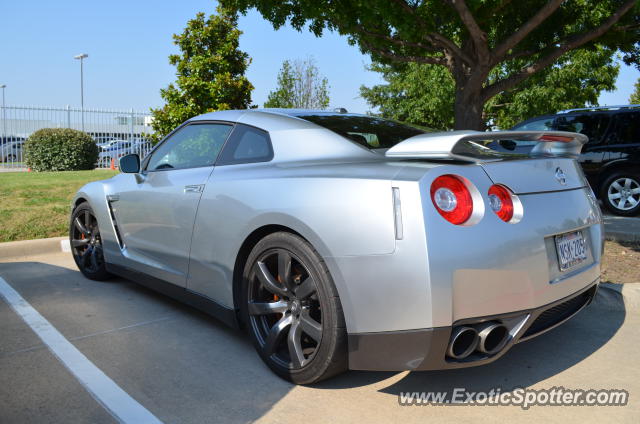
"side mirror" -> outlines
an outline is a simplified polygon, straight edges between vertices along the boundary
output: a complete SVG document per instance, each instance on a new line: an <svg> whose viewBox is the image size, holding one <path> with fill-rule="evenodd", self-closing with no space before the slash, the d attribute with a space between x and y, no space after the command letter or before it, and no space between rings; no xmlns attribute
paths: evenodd
<svg viewBox="0 0 640 424"><path fill-rule="evenodd" d="M140 173L140 157L136 154L127 154L129 155L122 156L119 160L119 168L121 172L126 173Z"/></svg>

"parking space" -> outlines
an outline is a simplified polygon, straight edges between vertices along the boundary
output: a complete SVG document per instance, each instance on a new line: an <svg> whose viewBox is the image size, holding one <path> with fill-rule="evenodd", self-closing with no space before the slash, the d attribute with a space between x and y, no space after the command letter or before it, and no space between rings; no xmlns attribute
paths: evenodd
<svg viewBox="0 0 640 424"><path fill-rule="evenodd" d="M604 420L608 422L636 422L640 412L640 369L636 350L640 343L640 285L608 286L601 290L595 303L565 325L532 341L518 345L498 362L482 367L440 372L400 373L351 372L311 387L296 387L277 378L264 366L243 334L228 328L214 319L165 297L121 279L101 283L85 279L77 272L69 254L56 253L0 263L0 276L92 363L132 398L165 423L239 422L379 422L476 421L482 417L500 421L514 418L531 422L543 420L573 422ZM115 420L2 298L0 300L0 422L111 422ZM555 386L576 389L618 388L629 391L629 405L620 407L540 406L525 410L515 406L399 406L398 393L418 391L451 391L455 388L477 391L520 387L551 388Z"/></svg>

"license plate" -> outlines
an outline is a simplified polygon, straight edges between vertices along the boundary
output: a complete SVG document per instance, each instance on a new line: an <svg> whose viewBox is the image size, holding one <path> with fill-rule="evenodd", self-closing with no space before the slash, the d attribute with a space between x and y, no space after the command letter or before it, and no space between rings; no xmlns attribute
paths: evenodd
<svg viewBox="0 0 640 424"><path fill-rule="evenodd" d="M582 231L576 231L555 236L555 240L559 265L561 272L579 265L587 259L587 243L583 236Z"/></svg>

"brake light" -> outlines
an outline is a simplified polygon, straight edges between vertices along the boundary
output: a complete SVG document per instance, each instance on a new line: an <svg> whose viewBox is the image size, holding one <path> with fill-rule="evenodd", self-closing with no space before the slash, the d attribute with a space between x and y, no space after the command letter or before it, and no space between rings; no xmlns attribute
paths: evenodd
<svg viewBox="0 0 640 424"><path fill-rule="evenodd" d="M501 185L492 185L488 191L489 203L491 208L501 220L507 222L511 221L514 215L514 204L512 198L512 194L509 189Z"/></svg>
<svg viewBox="0 0 640 424"><path fill-rule="evenodd" d="M574 139L572 137L562 136L553 135L547 134L543 134L537 139L541 141L554 142L570 142Z"/></svg>
<svg viewBox="0 0 640 424"><path fill-rule="evenodd" d="M461 179L461 178L454 175L448 174L437 177L433 182L430 191L432 201L438 212L448 221L456 225L461 225L468 221L472 214L473 210L473 202L471 194L469 190Z"/></svg>

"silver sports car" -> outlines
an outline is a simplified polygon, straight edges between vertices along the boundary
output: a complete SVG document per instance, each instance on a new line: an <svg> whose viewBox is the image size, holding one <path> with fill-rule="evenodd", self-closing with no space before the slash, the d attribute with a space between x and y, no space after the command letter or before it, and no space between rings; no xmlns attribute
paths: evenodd
<svg viewBox="0 0 640 424"><path fill-rule="evenodd" d="M497 360L516 343L533 338L566 321L591 302L598 288L604 231L599 208L575 158L588 138L580 134L561 132L486 132L462 131L438 133L392 121L364 115L298 110L246 110L209 113L189 120L166 137L142 162L136 154L121 157L119 176L85 185L75 196L70 223L71 250L82 274L98 281L117 274L184 301L235 326L246 329L263 361L277 374L298 384L312 383L346 370L432 370L476 366ZM536 144L528 155L497 152L488 147L497 140L525 140Z"/></svg>

